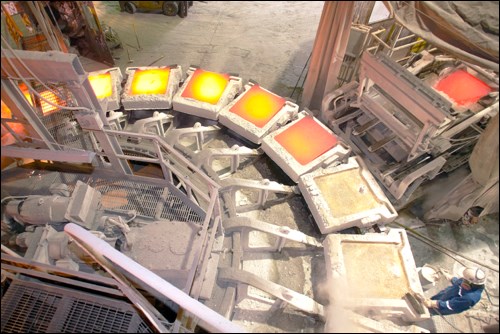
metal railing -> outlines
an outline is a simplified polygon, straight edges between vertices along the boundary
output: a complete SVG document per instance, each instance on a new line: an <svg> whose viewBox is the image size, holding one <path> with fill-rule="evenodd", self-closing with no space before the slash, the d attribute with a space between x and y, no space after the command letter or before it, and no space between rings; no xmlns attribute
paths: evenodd
<svg viewBox="0 0 500 334"><path fill-rule="evenodd" d="M105 129L104 131L107 135L130 139L136 143L139 138L142 147L148 146L150 152L155 152L156 158L139 157L125 154L117 154L116 157L120 159L131 160L157 164L161 167L164 179L177 188L183 187L189 199L198 204L206 213L200 232L200 239L202 242L192 246L198 248L194 250L195 257L192 268L188 275L188 281L186 285L186 290L190 290L196 279L203 281L202 276L207 267L203 263L202 259L206 262L210 251L208 246L212 244L221 223L221 210L219 194L220 186L197 167L166 142L164 139L156 135L132 133ZM200 292L198 288L193 292L195 299ZM210 236L207 232L211 230Z"/></svg>

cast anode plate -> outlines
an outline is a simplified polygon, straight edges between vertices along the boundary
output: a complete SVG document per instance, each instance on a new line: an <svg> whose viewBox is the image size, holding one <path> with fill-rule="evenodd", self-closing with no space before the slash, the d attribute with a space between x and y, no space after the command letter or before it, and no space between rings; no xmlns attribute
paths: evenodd
<svg viewBox="0 0 500 334"><path fill-rule="evenodd" d="M234 100L222 109L219 114L219 122L243 137L256 144L260 144L263 137L285 123L291 118L297 114L299 106L265 89L257 84L250 83L244 86L245 91Z"/></svg>
<svg viewBox="0 0 500 334"><path fill-rule="evenodd" d="M130 67L126 69L127 79L122 95L122 104L126 110L153 109L170 109L172 106L172 100L175 93L178 89L182 76L182 70L180 65L173 65L172 66L152 67Z"/></svg>
<svg viewBox="0 0 500 334"><path fill-rule="evenodd" d="M190 67L187 72L187 78L175 95L173 99L173 106L174 110L185 113L217 121L220 110L232 101L242 88L242 79L238 77L227 74L207 71L194 67Z"/></svg>
<svg viewBox="0 0 500 334"><path fill-rule="evenodd" d="M386 233L367 233L363 235L339 234L329 234L323 243L324 247L327 274L330 293L338 300L342 300L343 307L362 313L367 312L375 313L381 317L400 317L407 321L415 321L429 318L429 312L426 307L422 307L423 313L419 313L405 297L406 293L413 292L423 294L421 285L405 229L391 229Z"/></svg>
<svg viewBox="0 0 500 334"><path fill-rule="evenodd" d="M88 78L94 92L104 112L120 109L120 102L121 84L123 77L119 67L116 67L88 73Z"/></svg>
<svg viewBox="0 0 500 334"><path fill-rule="evenodd" d="M317 119L304 111L298 114L297 119L291 122L285 126L265 136L262 141L262 148L265 152L293 181L298 182L300 176L318 167L327 160L330 162L343 158L349 151L335 134Z"/></svg>
<svg viewBox="0 0 500 334"><path fill-rule="evenodd" d="M389 201L376 181L368 170L359 156L349 158L347 163L324 169L319 169L301 176L299 182L299 188L320 230L324 234L340 231L352 227L369 227L375 224L382 224L389 223L397 217L397 212Z"/></svg>

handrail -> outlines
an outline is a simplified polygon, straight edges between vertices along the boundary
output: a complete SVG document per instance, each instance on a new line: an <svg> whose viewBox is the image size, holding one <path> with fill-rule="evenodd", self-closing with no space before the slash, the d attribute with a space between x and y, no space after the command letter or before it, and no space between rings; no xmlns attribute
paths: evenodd
<svg viewBox="0 0 500 334"><path fill-rule="evenodd" d="M183 156L175 149L167 143L160 137L156 135L150 134L143 134L121 131L103 129L104 132L108 134L123 136L149 139L157 142L170 153L192 170L201 176L212 188L219 189L220 187L217 183L210 178L200 169Z"/></svg>
<svg viewBox="0 0 500 334"><path fill-rule="evenodd" d="M200 302L185 293L156 274L147 269L112 247L107 243L76 224L69 223L64 226L64 231L87 250L93 254L99 254L109 261L115 266L123 270L129 275L131 275L144 284L148 286L175 303L187 311L204 321L207 330L215 332L236 333L244 332L242 328Z"/></svg>
<svg viewBox="0 0 500 334"><path fill-rule="evenodd" d="M186 186L188 194L191 198L191 190L207 201L206 214L202 225L200 237L201 242L197 243L197 248L194 252L195 256L192 267L188 275L185 292L190 293L196 276L197 272L203 273L206 268L203 265L200 269L200 263L202 258L206 258L208 254L207 249L210 242L207 236L211 221L214 226L213 233L216 233L218 223L221 219L219 192L222 187L213 180L194 164L183 156L175 149L167 143L160 136L153 134L143 134L104 129L105 134L112 135L122 136L130 138L141 138L151 140L153 145L152 149L156 154L158 158L150 158L130 156L123 154L116 154L116 157L122 159L131 159L140 161L160 164L165 178L166 172L175 174L181 182ZM171 159L165 157L161 152L161 148L165 149L171 156L177 160L195 174L206 184L208 193L204 193L203 190L198 188L195 183L191 182L186 176L170 163ZM172 178L166 180L170 182L175 186L172 182ZM199 291L193 293L198 296Z"/></svg>

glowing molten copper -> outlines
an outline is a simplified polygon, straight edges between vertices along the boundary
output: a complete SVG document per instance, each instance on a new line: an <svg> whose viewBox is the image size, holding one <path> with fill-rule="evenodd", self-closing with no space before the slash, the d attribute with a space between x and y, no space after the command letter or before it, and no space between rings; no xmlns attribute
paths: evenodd
<svg viewBox="0 0 500 334"><path fill-rule="evenodd" d="M206 71L200 69L196 69L182 94L182 97L187 98L192 98L201 102L206 102L212 104L217 104L225 89L229 81L229 75Z"/></svg>
<svg viewBox="0 0 500 334"><path fill-rule="evenodd" d="M276 136L275 135L275 140L285 148L300 164L305 165L312 161L335 146L337 142L337 140L335 136L324 128L311 116L307 116Z"/></svg>
<svg viewBox="0 0 500 334"><path fill-rule="evenodd" d="M236 114L260 128L264 127L281 109L285 103L285 99L269 92L256 85L251 87L237 103L231 107L230 111Z"/></svg>
<svg viewBox="0 0 500 334"><path fill-rule="evenodd" d="M144 95L165 94L167 89L168 82L170 70L169 68L161 68L163 69L158 69L136 70L133 76L131 87L129 94L132 95Z"/></svg>
<svg viewBox="0 0 500 334"><path fill-rule="evenodd" d="M443 92L460 106L468 105L474 103L492 91L492 89L484 82L464 70L459 70L454 72L442 79L435 85L435 89Z"/></svg>
<svg viewBox="0 0 500 334"><path fill-rule="evenodd" d="M95 94L98 99L102 99L111 96L113 91L112 86L112 81L110 73L104 73L106 74L89 75L88 78Z"/></svg>

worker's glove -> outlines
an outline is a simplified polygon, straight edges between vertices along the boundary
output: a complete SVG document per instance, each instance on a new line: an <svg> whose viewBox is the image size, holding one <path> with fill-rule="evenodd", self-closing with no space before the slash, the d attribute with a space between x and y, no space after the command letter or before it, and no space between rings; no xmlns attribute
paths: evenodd
<svg viewBox="0 0 500 334"><path fill-rule="evenodd" d="M428 308L438 308L438 302L434 300L428 299L424 299L423 302L424 306L426 306Z"/></svg>
<svg viewBox="0 0 500 334"><path fill-rule="evenodd" d="M420 293L416 293L415 291L414 295L417 300L423 303L425 299L426 299L424 295Z"/></svg>

